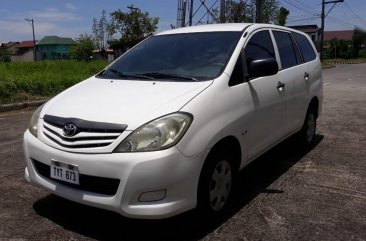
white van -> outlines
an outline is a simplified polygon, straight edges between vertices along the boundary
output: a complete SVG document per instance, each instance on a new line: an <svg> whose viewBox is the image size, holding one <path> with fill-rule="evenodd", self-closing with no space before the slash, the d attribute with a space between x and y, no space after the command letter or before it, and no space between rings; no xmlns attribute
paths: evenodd
<svg viewBox="0 0 366 241"><path fill-rule="evenodd" d="M231 194L235 175L250 162L269 149L291 135L298 133L304 145L312 143L315 135L316 121L322 109L322 77L320 61L313 44L306 34L289 28L264 24L217 24L168 30L148 38L127 52L98 74L62 92L37 110L31 118L29 129L24 133L24 147L26 163L25 179L69 200L117 212L127 217L156 219L173 216L196 207L208 215L219 215L226 207Z"/></svg>

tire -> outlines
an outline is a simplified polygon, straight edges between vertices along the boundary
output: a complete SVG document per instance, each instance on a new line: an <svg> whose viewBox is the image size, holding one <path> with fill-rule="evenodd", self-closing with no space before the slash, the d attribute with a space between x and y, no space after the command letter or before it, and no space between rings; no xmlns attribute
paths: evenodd
<svg viewBox="0 0 366 241"><path fill-rule="evenodd" d="M234 168L233 159L228 152L212 152L208 157L203 167L200 178L199 182L198 193L198 213L206 219L217 218L221 217L225 211L231 198L233 190L233 186L237 171Z"/></svg>
<svg viewBox="0 0 366 241"><path fill-rule="evenodd" d="M299 135L300 143L305 146L309 146L314 142L316 130L316 116L314 108L309 108L309 109L307 112L305 120L302 128L300 131Z"/></svg>

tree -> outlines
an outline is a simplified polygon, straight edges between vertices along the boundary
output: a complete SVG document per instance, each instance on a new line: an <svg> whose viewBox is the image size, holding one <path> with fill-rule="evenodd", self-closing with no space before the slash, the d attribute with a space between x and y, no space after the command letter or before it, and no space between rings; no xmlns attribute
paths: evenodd
<svg viewBox="0 0 366 241"><path fill-rule="evenodd" d="M11 62L11 52L9 50L5 49L0 49L0 62Z"/></svg>
<svg viewBox="0 0 366 241"><path fill-rule="evenodd" d="M97 18L93 18L92 31L92 32L94 36L95 43L98 47L100 44L99 33L98 26L99 28L98 23L98 22Z"/></svg>
<svg viewBox="0 0 366 241"><path fill-rule="evenodd" d="M121 34L121 37L119 41L116 42L125 47L131 47L133 46L148 36L152 34L157 30L157 25L160 18L154 17L149 17L149 12L142 12L138 10L133 10L129 12L124 12L119 9L111 13L113 25L110 30L113 31L113 29Z"/></svg>
<svg viewBox="0 0 366 241"><path fill-rule="evenodd" d="M365 46L366 44L366 32L358 28L355 28L352 40L352 57L357 58L359 57L359 53L362 47L362 45Z"/></svg>
<svg viewBox="0 0 366 241"><path fill-rule="evenodd" d="M279 5L278 0L252 0L252 6L254 6L255 11L257 18L256 17L256 22L261 23L276 23L277 21L278 16L279 12Z"/></svg>
<svg viewBox="0 0 366 241"><path fill-rule="evenodd" d="M231 0L226 2L226 22L231 23L254 22L253 7L250 3L249 5L247 1L242 0L236 1Z"/></svg>
<svg viewBox="0 0 366 241"><path fill-rule="evenodd" d="M92 36L85 34L81 34L79 38L77 40L77 44L70 49L70 55L71 57L80 61L87 61L91 60L92 55L95 48L95 45Z"/></svg>
<svg viewBox="0 0 366 241"><path fill-rule="evenodd" d="M287 18L288 14L289 16L290 11L287 9L283 7L281 7L279 11L278 17L278 21L277 24L283 26L285 26Z"/></svg>
<svg viewBox="0 0 366 241"><path fill-rule="evenodd" d="M226 2L226 21L235 23L246 22L274 23L276 24L279 13L279 7L278 0L230 0Z"/></svg>
<svg viewBox="0 0 366 241"><path fill-rule="evenodd" d="M115 32L113 22L112 20L108 19L106 10L102 10L101 16L99 19L95 18L93 19L92 30L93 35L95 42L99 49L103 50L107 47L107 43Z"/></svg>

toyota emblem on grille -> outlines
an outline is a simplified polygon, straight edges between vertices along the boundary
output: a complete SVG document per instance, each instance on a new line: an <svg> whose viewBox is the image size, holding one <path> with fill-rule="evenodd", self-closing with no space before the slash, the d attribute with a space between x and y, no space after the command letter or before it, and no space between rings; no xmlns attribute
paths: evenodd
<svg viewBox="0 0 366 241"><path fill-rule="evenodd" d="M77 134L77 129L76 125L72 124L66 124L63 128L63 134L66 136L71 137Z"/></svg>

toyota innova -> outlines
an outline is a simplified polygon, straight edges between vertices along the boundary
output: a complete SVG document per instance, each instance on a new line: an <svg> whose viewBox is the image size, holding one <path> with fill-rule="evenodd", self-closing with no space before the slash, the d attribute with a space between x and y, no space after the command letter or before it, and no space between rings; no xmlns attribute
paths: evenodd
<svg viewBox="0 0 366 241"><path fill-rule="evenodd" d="M24 135L24 150L26 162L25 179L44 188L57 195L76 202L116 212L128 217L154 219L170 217L195 208L211 215L217 215L223 212L231 196L236 173L253 160L289 136L297 134L303 145L309 145L315 139L316 121L322 110L322 75L320 61L314 45L306 34L289 28L264 24L213 24L169 30L151 36L128 51L98 74L69 88L53 98L36 110Z"/></svg>

